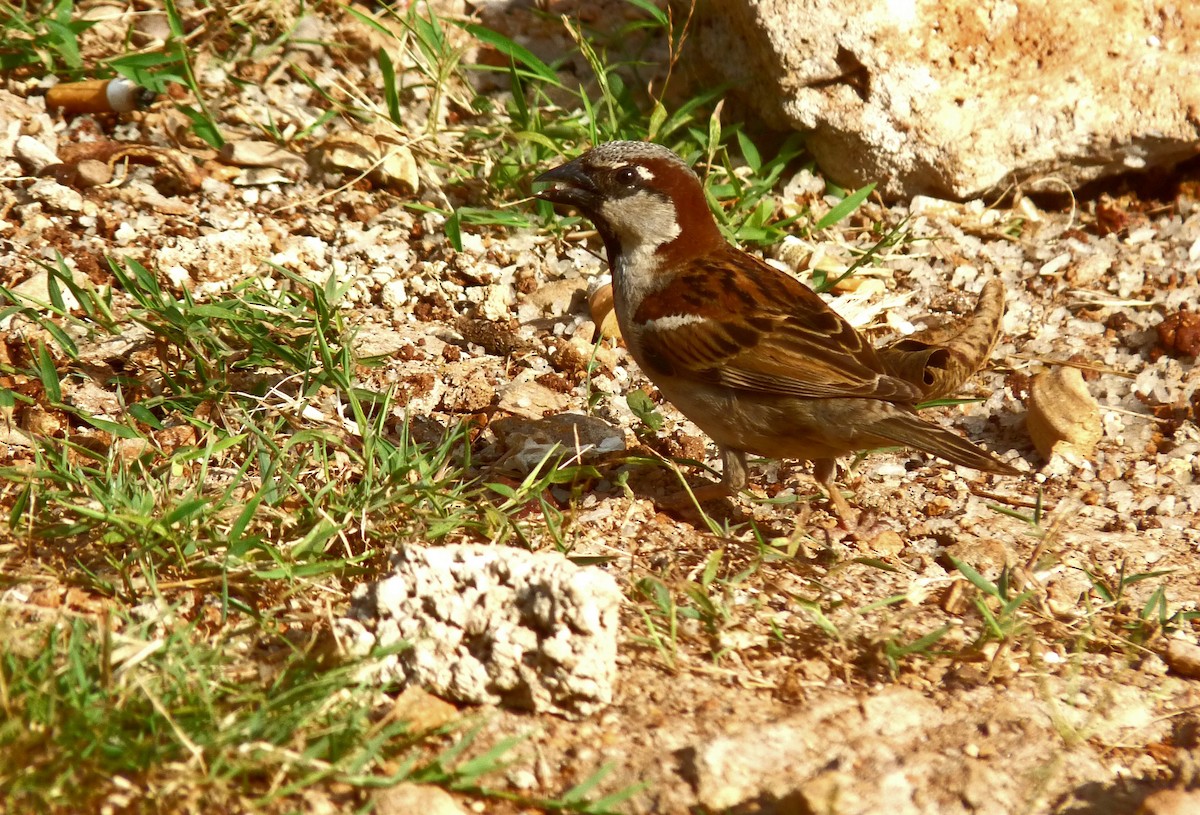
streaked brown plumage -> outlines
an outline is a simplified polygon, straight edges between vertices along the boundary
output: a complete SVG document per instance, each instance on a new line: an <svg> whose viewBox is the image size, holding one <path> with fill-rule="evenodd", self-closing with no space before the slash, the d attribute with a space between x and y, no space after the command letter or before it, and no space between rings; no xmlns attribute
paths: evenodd
<svg viewBox="0 0 1200 815"><path fill-rule="evenodd" d="M779 270L727 243L717 228L696 175L678 156L658 144L612 141L540 176L537 181L553 185L537 194L546 200L576 207L594 222L604 241L613 274L614 304L621 332L634 359L666 397L718 444L724 467L722 482L697 493L706 498L742 489L747 485L746 454L812 460L815 474L846 526L853 526L848 508L834 483L835 458L858 450L897 445L915 447L957 464L996 473L1014 474L1018 471L950 430L917 417L915 403L955 391L987 358L998 334L1004 291L997 281L985 287L975 314L954 329L932 332L878 350L809 288Z"/></svg>

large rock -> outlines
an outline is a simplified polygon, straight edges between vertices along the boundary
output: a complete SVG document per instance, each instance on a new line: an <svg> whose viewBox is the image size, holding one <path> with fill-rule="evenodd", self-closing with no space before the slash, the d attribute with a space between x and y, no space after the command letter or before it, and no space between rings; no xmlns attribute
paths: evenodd
<svg viewBox="0 0 1200 815"><path fill-rule="evenodd" d="M736 92L772 126L808 131L810 148L827 175L846 187L878 181L882 194L894 198L921 194L963 199L1001 190L1017 180L1031 187L1081 183L1126 171L1171 166L1200 152L1200 3L1171 0L1065 0L1053 4L1023 0L747 0L702 0L689 41L691 63L734 84Z"/></svg>
<svg viewBox="0 0 1200 815"><path fill-rule="evenodd" d="M349 617L337 619L335 626L347 653L364 657L376 647L398 650L364 666L364 679L419 685L436 694L462 702L496 704L584 717L611 703L615 676L618 609L622 596L613 577L598 568L577 566L558 552L528 552L505 546L457 545L426 547L401 545L392 560L393 572L379 581L358 587Z"/></svg>

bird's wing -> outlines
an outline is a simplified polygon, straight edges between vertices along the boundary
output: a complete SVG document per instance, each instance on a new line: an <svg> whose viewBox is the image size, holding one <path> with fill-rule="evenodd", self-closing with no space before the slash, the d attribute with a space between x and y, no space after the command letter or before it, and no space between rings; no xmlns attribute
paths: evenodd
<svg viewBox="0 0 1200 815"><path fill-rule="evenodd" d="M868 341L810 289L784 273L731 246L723 253L697 260L639 306L633 319L641 326L641 346L647 365L668 374L757 393L814 398L863 397L908 403L919 396L918 387L888 374Z"/></svg>

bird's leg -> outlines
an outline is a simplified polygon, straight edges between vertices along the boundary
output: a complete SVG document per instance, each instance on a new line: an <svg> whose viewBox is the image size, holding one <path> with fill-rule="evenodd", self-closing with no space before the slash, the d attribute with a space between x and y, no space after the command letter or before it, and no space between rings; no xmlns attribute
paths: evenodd
<svg viewBox="0 0 1200 815"><path fill-rule="evenodd" d="M721 484L725 485L728 494L735 494L746 488L748 484L748 472L746 454L742 451L721 446L720 451L722 462L722 479Z"/></svg>
<svg viewBox="0 0 1200 815"><path fill-rule="evenodd" d="M865 511L859 513L854 511L841 493L835 481L836 471L836 461L832 459L813 460L813 477L829 497L832 508L851 538L866 542L887 530L886 526L880 524L873 512Z"/></svg>
<svg viewBox="0 0 1200 815"><path fill-rule="evenodd" d="M838 518L845 529L853 535L858 531L860 518L851 508L835 482L836 474L836 461L832 459L815 459L813 463L813 478L827 494L834 513Z"/></svg>
<svg viewBox="0 0 1200 815"><path fill-rule="evenodd" d="M700 503L734 495L745 489L748 484L748 473L746 457L744 452L721 447L720 451L722 462L722 477L721 482L706 484L692 490L695 500Z"/></svg>

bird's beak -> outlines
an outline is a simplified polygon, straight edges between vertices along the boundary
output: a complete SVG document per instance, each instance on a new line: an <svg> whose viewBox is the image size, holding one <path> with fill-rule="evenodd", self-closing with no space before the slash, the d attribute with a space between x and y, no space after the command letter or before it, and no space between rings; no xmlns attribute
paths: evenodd
<svg viewBox="0 0 1200 815"><path fill-rule="evenodd" d="M587 213L595 210L598 199L598 191L593 181L583 169L579 159L576 159L543 173L534 179L534 184L548 184L553 185L535 192L536 197L555 203L574 206Z"/></svg>

